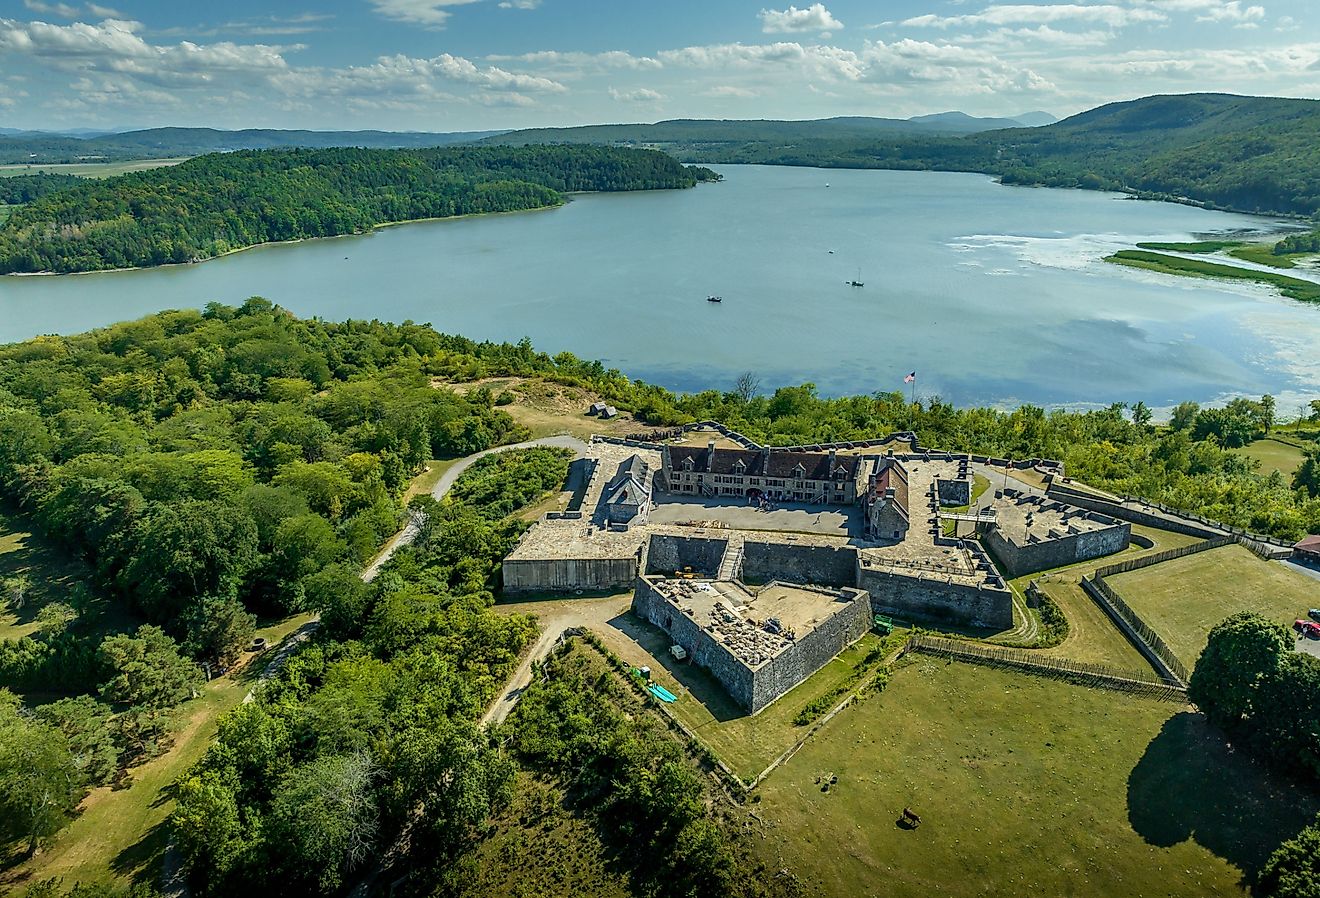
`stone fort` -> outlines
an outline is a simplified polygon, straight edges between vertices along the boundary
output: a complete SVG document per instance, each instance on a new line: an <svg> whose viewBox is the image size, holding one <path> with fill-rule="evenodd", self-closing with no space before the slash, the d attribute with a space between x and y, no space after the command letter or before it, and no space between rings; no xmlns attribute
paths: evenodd
<svg viewBox="0 0 1320 898"><path fill-rule="evenodd" d="M666 631L692 661L710 670L740 706L754 714L817 670L866 632L875 613L937 624L1004 630L1014 626L1014 596L1006 579L1119 551L1127 546L1131 525L1017 489L983 487L1008 461L922 449L911 434L894 434L881 440L796 447L765 447L710 421L647 439L594 438L574 473L577 487L566 511L548 514L527 531L502 565L505 594L571 594L632 589L634 613ZM1063 473L1057 462L1031 462L1043 471Z"/></svg>

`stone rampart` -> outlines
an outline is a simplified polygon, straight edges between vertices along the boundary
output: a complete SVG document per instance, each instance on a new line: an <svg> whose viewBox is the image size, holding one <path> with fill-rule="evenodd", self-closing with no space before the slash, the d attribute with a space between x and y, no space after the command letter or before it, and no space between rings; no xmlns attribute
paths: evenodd
<svg viewBox="0 0 1320 898"><path fill-rule="evenodd" d="M681 646L688 652L690 661L703 667L719 680L731 697L741 706L750 710L754 702L753 675L751 669L680 610L643 577L636 579L632 609L637 615L666 631L673 643Z"/></svg>
<svg viewBox="0 0 1320 898"><path fill-rule="evenodd" d="M1004 536L997 527L991 527L983 538L984 545L1010 578L1052 569L1117 553L1127 547L1131 534L1131 524L1115 521L1105 528L1046 538L1020 545Z"/></svg>
<svg viewBox="0 0 1320 898"><path fill-rule="evenodd" d="M694 574L711 578L716 576L728 545L728 539L653 534L650 538L646 554L645 574L672 574L690 567Z"/></svg>
<svg viewBox="0 0 1320 898"><path fill-rule="evenodd" d="M778 579L790 583L821 584L833 586L851 586L855 584L857 549L848 546L832 547L765 541L748 538L744 545L743 576L750 583L765 583Z"/></svg>
<svg viewBox="0 0 1320 898"><path fill-rule="evenodd" d="M502 565L503 593L510 594L552 593L582 591L607 591L625 589L632 585L637 575L638 560L635 555L619 558L505 560Z"/></svg>
<svg viewBox="0 0 1320 898"><path fill-rule="evenodd" d="M1012 595L1006 587L984 584L977 586L954 582L937 574L914 571L901 573L860 565L857 574L857 586L869 594L873 610L878 613L894 614L900 617L1005 630L1013 626Z"/></svg>
<svg viewBox="0 0 1320 898"><path fill-rule="evenodd" d="M809 633L753 671L751 713L755 714L826 665L843 650L867 632L872 616L870 599L864 591L852 589L839 590L839 596L828 618L822 621Z"/></svg>

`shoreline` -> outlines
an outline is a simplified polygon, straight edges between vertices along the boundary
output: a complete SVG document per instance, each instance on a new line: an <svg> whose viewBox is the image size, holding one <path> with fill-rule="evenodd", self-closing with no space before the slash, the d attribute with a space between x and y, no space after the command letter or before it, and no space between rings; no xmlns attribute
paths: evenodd
<svg viewBox="0 0 1320 898"><path fill-rule="evenodd" d="M269 241L236 248L206 258L184 262L175 262L158 265L97 269L89 271L63 272L46 271L36 272L10 272L0 276L17 278L54 277L59 278L166 269L197 265L256 249L294 245L318 241L326 241L356 237L364 237L386 228L419 223L456 221L474 218L535 213L562 208L576 195L583 195L591 191L578 191L573 193L565 193L565 202L524 209L411 219L378 223L365 231L315 237L304 237L287 240Z"/></svg>

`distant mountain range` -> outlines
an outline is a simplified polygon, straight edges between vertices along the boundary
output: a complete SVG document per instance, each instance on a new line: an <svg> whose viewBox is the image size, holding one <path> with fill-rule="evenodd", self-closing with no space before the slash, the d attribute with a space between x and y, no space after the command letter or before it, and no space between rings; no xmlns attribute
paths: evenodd
<svg viewBox="0 0 1320 898"><path fill-rule="evenodd" d="M0 162L44 162L189 156L224 150L298 146L422 147L466 142L515 145L555 143L640 146L664 150L684 162L777 164L826 167L981 172L998 176L1004 183L1104 189L1242 211L1303 216L1320 216L1320 101L1204 93L1156 96L1109 104L1057 121L1045 112L1029 112L1011 119L979 118L953 111L911 118L840 117L809 121L677 119L649 124L612 124L510 131L424 134L370 131L339 132L162 128L77 139L57 136L0 137Z"/></svg>
<svg viewBox="0 0 1320 898"><path fill-rule="evenodd" d="M0 163L67 163L102 158L108 161L202 155L209 152L284 147L321 148L340 146L375 148L417 148L480 141L507 135L507 131L445 132L332 131L258 129L231 131L213 129L172 127L125 131L72 130L40 131L0 128ZM700 139L735 140L760 139L770 134L779 137L863 136L896 132L965 134L1055 121L1048 113L1031 113L1019 118L976 118L957 111L904 119L844 117L813 121L751 121L677 120L671 122L521 130L506 143L627 143L652 141L669 142Z"/></svg>
<svg viewBox="0 0 1320 898"><path fill-rule="evenodd" d="M74 132L57 134L0 129L0 163L22 163L45 164L99 160L112 161L190 156L243 149L356 147L371 148L422 148L477 141L503 132L495 131L427 133L423 132L337 131L254 129L231 131L202 128L176 128L170 127L104 134L92 132L86 136L74 136Z"/></svg>
<svg viewBox="0 0 1320 898"><path fill-rule="evenodd" d="M686 162L775 164L825 167L982 172L999 176L1005 183L1114 190L1241 211L1309 216L1320 214L1320 102L1314 100L1249 97L1221 94L1189 94L1150 97L1105 105L1054 123L1048 113L1028 113L1015 120L978 119L955 112L904 120L852 117L807 122L678 120L647 125L613 125L516 131L486 139L487 143L615 143L661 148Z"/></svg>

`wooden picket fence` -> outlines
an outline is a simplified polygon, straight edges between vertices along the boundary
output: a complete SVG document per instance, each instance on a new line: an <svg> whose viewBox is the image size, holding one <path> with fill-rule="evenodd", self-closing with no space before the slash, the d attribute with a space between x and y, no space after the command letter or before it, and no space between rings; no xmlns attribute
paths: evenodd
<svg viewBox="0 0 1320 898"><path fill-rule="evenodd" d="M1091 687L1104 688L1180 703L1186 703L1186 690L1177 685L1143 678L1137 674L1106 665L1046 656L1034 651L925 635L910 638L904 650L939 657L944 657L985 666L1022 671Z"/></svg>

